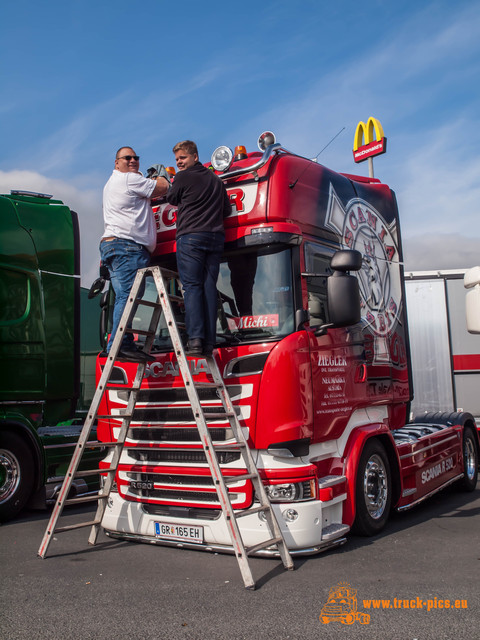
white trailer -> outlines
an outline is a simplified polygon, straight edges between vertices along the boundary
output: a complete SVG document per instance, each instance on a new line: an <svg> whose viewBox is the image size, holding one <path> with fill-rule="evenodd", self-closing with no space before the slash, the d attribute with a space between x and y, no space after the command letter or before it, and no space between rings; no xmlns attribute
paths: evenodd
<svg viewBox="0 0 480 640"><path fill-rule="evenodd" d="M417 416L430 411L467 411L473 414L480 425L480 336L468 332L466 322L464 277L467 270L453 270L413 272L405 272L405 285L413 376L414 398L411 409L413 415Z"/></svg>

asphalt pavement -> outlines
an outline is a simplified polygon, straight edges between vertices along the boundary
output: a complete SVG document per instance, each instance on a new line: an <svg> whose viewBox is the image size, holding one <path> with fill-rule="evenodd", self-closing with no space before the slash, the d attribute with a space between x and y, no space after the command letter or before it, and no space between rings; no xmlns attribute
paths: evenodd
<svg viewBox="0 0 480 640"><path fill-rule="evenodd" d="M50 513L29 511L0 527L1 556L0 639L103 639L234 640L259 638L267 640L348 638L378 640L455 640L480 637L480 483L475 492L467 494L449 488L409 512L393 515L383 533L373 538L350 537L344 546L317 556L295 558L295 571L285 571L278 560L254 558L250 563L258 586L255 591L245 590L235 556L179 549L114 540L101 533L96 547L88 546L88 528L55 535L45 560L36 556ZM351 613L343 621L319 619L332 589L340 586L351 598L343 607ZM89 518L94 506L65 509L62 524L85 521Z"/></svg>

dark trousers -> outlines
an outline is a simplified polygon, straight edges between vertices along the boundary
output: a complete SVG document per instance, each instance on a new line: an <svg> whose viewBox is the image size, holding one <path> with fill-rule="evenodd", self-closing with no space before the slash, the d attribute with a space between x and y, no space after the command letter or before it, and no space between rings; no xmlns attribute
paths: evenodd
<svg viewBox="0 0 480 640"><path fill-rule="evenodd" d="M218 278L220 262L224 243L224 234L220 232L200 232L181 235L177 240L177 265L184 292L187 334L190 339L198 338L203 340L205 345L212 345L216 344L217 296L216 282Z"/></svg>
<svg viewBox="0 0 480 640"><path fill-rule="evenodd" d="M138 269L149 266L150 260L150 254L145 247L131 240L117 238L109 241L102 241L100 245L100 253L102 262L109 270L111 283L115 292L115 300L113 314L113 325L111 335L107 347L107 352L110 350L132 286ZM129 348L133 343L133 337L132 333L125 333L121 348Z"/></svg>

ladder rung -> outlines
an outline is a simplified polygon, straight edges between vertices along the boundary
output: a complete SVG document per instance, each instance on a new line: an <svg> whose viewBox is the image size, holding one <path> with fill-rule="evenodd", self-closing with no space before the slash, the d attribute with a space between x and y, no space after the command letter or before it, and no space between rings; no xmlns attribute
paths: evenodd
<svg viewBox="0 0 480 640"><path fill-rule="evenodd" d="M222 384L206 382L194 382L194 387L197 389L205 389L222 388L223 386Z"/></svg>
<svg viewBox="0 0 480 640"><path fill-rule="evenodd" d="M85 448L99 448L111 446L118 444L117 442L111 442L107 443L103 442L89 442L85 444Z"/></svg>
<svg viewBox="0 0 480 640"><path fill-rule="evenodd" d="M134 415L132 414L123 413L121 414L113 414L97 415L97 419L109 419L122 420L125 418L130 418Z"/></svg>
<svg viewBox="0 0 480 640"><path fill-rule="evenodd" d="M138 299L138 304L154 308L158 308L162 306L160 305L162 304L146 300L140 299L139 301Z"/></svg>
<svg viewBox="0 0 480 640"><path fill-rule="evenodd" d="M94 526L100 524L101 520L100 521L96 520L91 520L93 521L84 522L71 525L67 525L57 528L53 531L54 535L56 533L61 533L67 531L85 527Z"/></svg>
<svg viewBox="0 0 480 640"><path fill-rule="evenodd" d="M225 476L223 477L225 484L232 484L246 480L256 478L258 477L258 474L254 473L248 473L248 474L233 476Z"/></svg>
<svg viewBox="0 0 480 640"><path fill-rule="evenodd" d="M174 295L172 294L168 294L168 296L169 300L175 302L180 303L184 303L184 301L183 297Z"/></svg>
<svg viewBox="0 0 480 640"><path fill-rule="evenodd" d="M248 555L255 553L255 552L273 545L279 545L277 544L284 541L281 537L275 537L277 538L272 538L253 546L246 549L247 556Z"/></svg>
<svg viewBox="0 0 480 640"><path fill-rule="evenodd" d="M112 471L116 471L116 468L112 467L109 468L101 469L100 468L91 470L79 471L74 474L74 477L77 478L92 476L100 474L107 473Z"/></svg>
<svg viewBox="0 0 480 640"><path fill-rule="evenodd" d="M203 410L204 417L210 419L210 420L215 419L234 417L235 417L236 414L231 412L208 412L206 409L210 407L205 407Z"/></svg>
<svg viewBox="0 0 480 640"><path fill-rule="evenodd" d="M113 441L115 442L102 442L96 443L92 446L99 447L108 447L119 446L123 446L123 444L122 443L118 441Z"/></svg>
<svg viewBox="0 0 480 640"><path fill-rule="evenodd" d="M236 442L220 443L214 442L212 443L215 450L222 451L236 450L247 447L246 443L238 442L234 441Z"/></svg>
<svg viewBox="0 0 480 640"><path fill-rule="evenodd" d="M178 273L162 267L161 266L160 270L163 277L166 278L179 279L179 275Z"/></svg>
<svg viewBox="0 0 480 640"><path fill-rule="evenodd" d="M243 517L248 515L252 515L256 513L263 512L270 510L270 506L269 505L265 505L263 506L254 507L240 511L234 511L235 518L239 519L237 518Z"/></svg>
<svg viewBox="0 0 480 640"><path fill-rule="evenodd" d="M109 496L94 494L96 495L86 496L80 497L67 499L64 501L64 505L78 504L98 500L104 500Z"/></svg>
<svg viewBox="0 0 480 640"><path fill-rule="evenodd" d="M120 390L129 391L134 390L134 387L126 385L113 384L107 383L105 387L106 390Z"/></svg>
<svg viewBox="0 0 480 640"><path fill-rule="evenodd" d="M146 336L150 336L155 335L155 332L146 330L134 329L126 328L125 331L127 333L131 333Z"/></svg>

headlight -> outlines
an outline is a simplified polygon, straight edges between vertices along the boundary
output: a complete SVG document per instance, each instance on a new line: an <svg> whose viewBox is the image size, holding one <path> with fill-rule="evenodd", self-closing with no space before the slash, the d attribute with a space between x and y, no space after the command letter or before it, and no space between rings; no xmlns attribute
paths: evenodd
<svg viewBox="0 0 480 640"><path fill-rule="evenodd" d="M271 502L293 502L310 500L315 498L315 483L313 479L297 483L289 483L273 485L266 485L265 488L268 496Z"/></svg>
<svg viewBox="0 0 480 640"><path fill-rule="evenodd" d="M219 146L213 153L211 159L211 163L216 171L226 171L230 166L232 162L233 158L233 152L229 147L225 146Z"/></svg>

